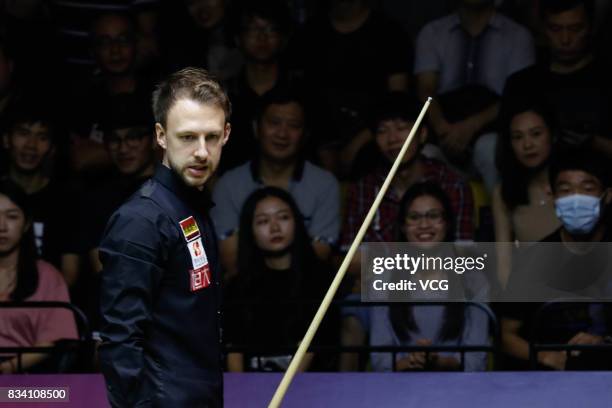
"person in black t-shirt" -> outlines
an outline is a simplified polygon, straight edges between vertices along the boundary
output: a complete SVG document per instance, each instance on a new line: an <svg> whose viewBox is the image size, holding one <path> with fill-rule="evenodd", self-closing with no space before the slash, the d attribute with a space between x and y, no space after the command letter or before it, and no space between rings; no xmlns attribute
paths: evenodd
<svg viewBox="0 0 612 408"><path fill-rule="evenodd" d="M358 148L374 138L367 128L368 113L373 102L388 91L405 91L409 89L409 71L412 64L412 51L409 46L408 36L396 24L374 10L370 2L363 0L348 1L332 0L330 6L329 13L307 23L303 31L297 35L289 50L290 58L304 73L305 86L320 111L319 123L314 126L322 131L318 135L318 154L324 168L338 174L340 160L350 162Z"/></svg>
<svg viewBox="0 0 612 408"><path fill-rule="evenodd" d="M611 128L608 116L612 107L611 98L612 84L608 69L594 57L590 44L593 28L593 6L590 0L542 0L540 4L540 16L548 42L547 55L537 64L516 73L508 79L503 95L500 115L503 123L512 112L535 100L550 105L554 110L560 129L561 142L570 146L585 146L612 158L612 140L609 136Z"/></svg>
<svg viewBox="0 0 612 408"><path fill-rule="evenodd" d="M52 107L41 100L28 97L13 104L6 116L6 130L3 137L3 144L7 151L8 165L8 177L20 186L27 194L32 208L33 230L39 255L45 260L55 265L58 269L62 268L62 254L68 251L64 225L69 224L70 207L73 203L67 190L55 180L53 172L54 158L57 152L58 129Z"/></svg>
<svg viewBox="0 0 612 408"><path fill-rule="evenodd" d="M288 192L275 187L265 187L253 193L244 204L241 215L238 257L239 273L228 289L228 300L225 315L225 340L229 346L248 346L265 348L260 352L231 352L228 356L228 370L233 371L284 371L288 366L293 350L302 339L331 280L332 275L318 260L312 248L299 209ZM323 343L330 333L328 326L334 314L331 310L330 317L326 318L314 343ZM312 367L313 353L307 353L300 368L303 372Z"/></svg>
<svg viewBox="0 0 612 408"><path fill-rule="evenodd" d="M538 295L552 301L557 298L582 298L587 297L606 301L610 299L609 293L612 270L612 259L606 247L594 245L585 252L584 243L609 242L612 237L610 225L610 204L612 200L609 178L605 164L592 154L584 151L571 152L558 157L551 165L549 173L557 214L563 224L561 228L542 240L542 242L562 242L563 246L555 247L548 257L547 246L537 251L538 255L526 259L532 263L527 265L518 261L508 286L510 293L521 294L515 290L531 290L537 285ZM559 302L548 306L536 323L535 316L542 303L536 303L535 297L531 303L508 303L503 306L501 323L502 327L502 348L509 357L505 367L511 369L526 368L529 355L529 342L560 344L601 344L612 331L612 309L607 303L571 302ZM575 351L568 355L563 351L544 350L538 353L537 360L539 367L558 370L575 368L592 369L612 369L612 359L609 352L600 353ZM520 276L521 272L525 274L537 273L537 277L530 276L527 285L525 275Z"/></svg>

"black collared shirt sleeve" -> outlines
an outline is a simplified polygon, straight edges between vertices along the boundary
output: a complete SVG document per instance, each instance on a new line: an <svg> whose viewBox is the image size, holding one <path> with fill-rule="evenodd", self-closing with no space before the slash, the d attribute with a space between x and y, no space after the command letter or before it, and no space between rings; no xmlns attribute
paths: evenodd
<svg viewBox="0 0 612 408"><path fill-rule="evenodd" d="M164 216L147 208L156 204L146 202L143 209L139 206L124 206L111 217L100 246L100 256L103 266L101 285L102 344L99 349L101 368L106 378L110 400L113 406L134 406L140 401L147 398L147 385L143 375L145 363L143 349L143 340L152 321L152 302L163 274L164 254L164 232L168 227Z"/></svg>

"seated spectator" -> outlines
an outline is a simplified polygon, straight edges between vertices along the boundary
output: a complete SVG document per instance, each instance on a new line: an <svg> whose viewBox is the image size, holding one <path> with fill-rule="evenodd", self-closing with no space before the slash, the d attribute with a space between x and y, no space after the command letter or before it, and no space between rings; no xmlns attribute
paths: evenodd
<svg viewBox="0 0 612 408"><path fill-rule="evenodd" d="M228 289L225 336L226 344L231 345L271 348L296 347L302 339L331 281L332 276L315 255L300 212L291 195L284 190L274 187L266 187L256 191L246 200L240 216L240 234L238 251L239 273ZM278 352L262 352L228 353L228 371L284 371L288 367L292 353L282 350ZM311 365L313 353L307 353L299 369L305 372ZM321 338L329 328L324 323L317 337ZM232 301L241 303L231 307Z"/></svg>
<svg viewBox="0 0 612 408"><path fill-rule="evenodd" d="M92 22L101 15L112 11L120 13L130 13L134 15L134 20L136 24L135 39L138 43L138 52L137 59L140 64L145 63L158 55L159 51L156 39L159 0L98 0L94 2L68 2L61 0L52 0L48 2L54 25L58 31L56 40L61 51L61 57L68 72L66 78L71 79L71 75L77 75L89 72L96 63L90 52L90 44L88 40L88 35Z"/></svg>
<svg viewBox="0 0 612 408"><path fill-rule="evenodd" d="M445 305L414 305L403 303L384 306L348 308L344 310L343 335L343 342L354 344L355 335L364 343L365 333L359 333L359 329L368 333L370 346L443 345L486 345L488 341L488 317L481 310L452 302ZM422 251L433 256L440 254L450 255L447 248L438 244L442 242L453 242L455 238L451 204L445 193L436 184L427 182L415 184L408 189L401 201L399 213L399 241L410 242ZM467 371L482 370L486 369L486 353L467 353L462 367L459 352L401 352L396 354L395 369L399 371L414 370L457 370L463 368ZM371 356L371 364L374 371L391 371L393 367L392 354L375 352ZM458 291L458 278L455 272L441 271L428 271L428 277L435 279L445 279L449 281L449 290ZM357 366L348 356L344 356L342 370L353 369ZM436 295L436 301L442 300Z"/></svg>
<svg viewBox="0 0 612 408"><path fill-rule="evenodd" d="M7 109L15 98L17 93L15 78L14 74L15 68L15 63L12 49L7 42L4 36L0 36L0 131L5 132L5 118ZM3 165L0 169L0 171L4 169Z"/></svg>
<svg viewBox="0 0 612 408"><path fill-rule="evenodd" d="M34 242L32 220L27 195L12 181L4 180L0 182L0 301L54 301L69 302L67 287L60 273L51 265L37 258ZM0 347L49 347L59 340L77 338L76 324L71 312L61 308L13 309L1 308L0 313ZM24 371L31 371L39 367L50 355L28 353L21 356L21 366ZM17 372L18 366L17 356L3 354L0 358L0 374L9 374Z"/></svg>
<svg viewBox="0 0 612 408"><path fill-rule="evenodd" d="M74 253L70 254L70 268L66 259L64 272L68 285L72 290L79 277L79 270L83 265L80 261L79 254L86 255L88 269L97 274L101 269L97 248L108 220L115 210L137 190L143 182L153 174L156 160L156 146L152 115L148 106L130 104L131 100L123 100L109 107L102 115L101 127L104 132L104 143L112 163L112 172L108 180L86 191L82 195L78 217L82 227L75 231L74 240L76 244ZM91 300L91 293L99 293L87 290L85 298L76 300L85 293L74 293L75 303L82 305L81 301Z"/></svg>
<svg viewBox="0 0 612 408"><path fill-rule="evenodd" d="M57 151L58 129L53 112L53 107L41 100L31 98L15 103L7 115L7 127L3 137L3 142L8 154L8 177L25 191L31 206L32 226L39 255L44 259L59 268L62 261L62 255L71 247L66 235L68 222L73 203L70 199L71 195L67 188L55 179L53 170L54 158Z"/></svg>
<svg viewBox="0 0 612 408"><path fill-rule="evenodd" d="M497 164L501 180L493 192L493 212L495 224L495 240L502 243L539 241L557 229L561 225L555 213L548 173L548 167L554 146L555 132L549 113L538 106L518 110L511 118L507 127L502 131L498 146ZM499 247L498 258L498 276L504 286L511 269L511 260L508 245L503 244Z"/></svg>
<svg viewBox="0 0 612 408"><path fill-rule="evenodd" d="M389 91L406 91L409 87L409 76L412 54L408 37L397 24L375 10L371 1L365 0L346 1L342 0L331 0L328 12L307 23L290 48L290 56L298 68L303 70L306 89L311 93L310 97L321 113L316 124L322 133L317 135L318 153L323 167L340 175L339 157L349 156L372 137L367 130L367 115L372 106L372 101ZM348 162L349 158L342 159Z"/></svg>
<svg viewBox="0 0 612 408"><path fill-rule="evenodd" d="M222 164L223 169L229 169L250 159L255 148L254 128L255 118L265 93L278 89L295 88L297 81L281 61L281 56L287 43L291 28L291 21L286 5L278 0L265 0L267 1L249 2L244 5L238 17L237 32L238 45L246 60L245 66L239 75L229 80L227 84L228 93L232 102L232 135L224 149Z"/></svg>
<svg viewBox="0 0 612 408"><path fill-rule="evenodd" d="M541 241L547 243L558 242L564 244L556 247L554 256L540 256L532 262L537 262L537 268L518 265L514 268L510 279L508 292L512 293L521 274L541 270L542 277L551 278L544 282L559 293L568 293L582 289L584 279L590 279L606 272L610 274L610 257L607 248L603 247L605 263L594 268L588 266L599 262L595 252L598 248L585 253L576 250L573 244L591 242L610 242L612 231L610 227L610 204L612 197L607 166L593 154L585 151L570 151L556 158L549 168L549 175L557 214L562 224L560 228ZM529 356L529 342L561 344L601 344L604 340L604 336L612 333L612 321L609 316L611 311L608 305L601 306L587 302L577 303L561 303L544 319L539 322L537 328L537 337L532 337L535 313L542 305L542 303L506 303L502 311L502 349L507 354L506 369L525 369ZM573 353L568 356L565 351L540 351L537 356L538 367L560 370L573 368L594 369L611 369L612 363L609 354ZM600 293L594 297L600 299L610 283L596 285ZM572 287L556 286L570 282Z"/></svg>
<svg viewBox="0 0 612 408"><path fill-rule="evenodd" d="M593 0L543 0L539 2L540 18L547 41L547 56L534 65L518 72L508 78L502 101L501 114L503 121L512 112L516 110L516 105L522 106L527 102L538 102L551 106L559 127L560 142L570 147L588 147L608 157L612 157L612 140L609 135L612 128L608 117L611 107L611 82L608 68L593 56L591 44L593 29Z"/></svg>
<svg viewBox="0 0 612 408"><path fill-rule="evenodd" d="M298 204L316 253L322 259L329 257L331 245L335 243L339 232L339 187L337 181L333 175L305 160L304 155L306 119L302 101L295 95L279 91L268 94L262 104L262 108L258 117L256 133L258 148L254 159L225 173L218 181L213 192L213 200L216 204L212 211L212 216L220 242L221 261L227 277L234 276L236 269L236 258L239 233L238 224L240 211L246 199L254 190L266 186L275 186L287 190Z"/></svg>
<svg viewBox="0 0 612 408"><path fill-rule="evenodd" d="M196 66L205 68L219 80L224 81L237 75L244 63L240 52L237 48L231 30L229 19L231 0L193 0L187 1L163 0L161 5L159 22L160 48L162 60L166 62L168 73L190 66Z"/></svg>
<svg viewBox="0 0 612 408"><path fill-rule="evenodd" d="M134 20L129 14L107 13L99 16L93 22L90 34L93 54L97 64L97 72L84 83L80 83L68 102L70 116L65 119L70 129L72 138L71 159L74 170L78 173L101 177L110 167L110 159L103 144L103 131L101 127L101 113L114 104L123 103L122 99L129 99L131 104L149 106L152 87L152 80L145 73L136 71L136 63L137 46Z"/></svg>
<svg viewBox="0 0 612 408"><path fill-rule="evenodd" d="M416 133L390 186L379 207L371 225L364 238L363 242L392 242L396 236L396 230L401 198L408 189L417 182L428 181L437 183L451 199L452 218L455 222L456 240L473 240L473 200L470 188L461 177L442 162L424 157L421 152L428 135L427 128L423 127ZM369 149L378 153L378 158L369 160L375 164L374 168L356 182L350 185L347 192L347 206L345 212L345 220L338 245L341 252L347 252L389 171L411 130L418 115L420 108L415 101L406 95L399 93L392 93L382 100L374 113L372 123L372 131L375 135L376 146ZM358 255L353 260L351 269L356 276L360 267Z"/></svg>
<svg viewBox="0 0 612 408"><path fill-rule="evenodd" d="M531 35L525 28L496 12L493 0L461 0L455 13L429 23L420 32L417 39L414 70L416 76L418 96L424 101L429 97L435 97L428 113L429 122L446 157L467 171L476 170L482 178L488 190L492 190L497 181L494 157L496 134L492 132L499 111L499 97L503 91L506 79L512 74L534 63L534 49Z"/></svg>

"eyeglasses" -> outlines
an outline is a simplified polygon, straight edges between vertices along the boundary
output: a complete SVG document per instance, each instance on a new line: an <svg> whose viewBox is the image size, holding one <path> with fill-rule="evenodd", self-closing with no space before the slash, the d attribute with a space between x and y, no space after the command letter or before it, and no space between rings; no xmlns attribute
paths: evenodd
<svg viewBox="0 0 612 408"><path fill-rule="evenodd" d="M137 147L141 143L143 139L149 135L149 131L134 131L127 133L124 137L120 137L114 134L109 135L106 139L106 144L110 150L114 150L119 149L123 142L127 147L132 148Z"/></svg>
<svg viewBox="0 0 612 408"><path fill-rule="evenodd" d="M436 224L441 223L444 219L444 212L441 210L431 210L424 213L414 212L409 212L405 218L405 222L409 225L418 225L422 219L425 219L432 223Z"/></svg>

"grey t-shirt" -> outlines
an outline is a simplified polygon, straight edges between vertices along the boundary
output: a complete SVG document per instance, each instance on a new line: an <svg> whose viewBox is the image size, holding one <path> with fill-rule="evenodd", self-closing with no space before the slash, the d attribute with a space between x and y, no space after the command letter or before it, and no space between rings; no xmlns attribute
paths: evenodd
<svg viewBox="0 0 612 408"><path fill-rule="evenodd" d="M338 181L331 173L306 161L300 176L292 179L288 190L296 202L304 218L306 227L312 239L330 244L334 244L338 238L340 225L340 194ZM252 172L252 162L248 162L225 173L216 184L213 193L213 199L215 206L210 213L220 240L226 239L238 229L241 209L248 196L256 190L265 186L261 180Z"/></svg>

